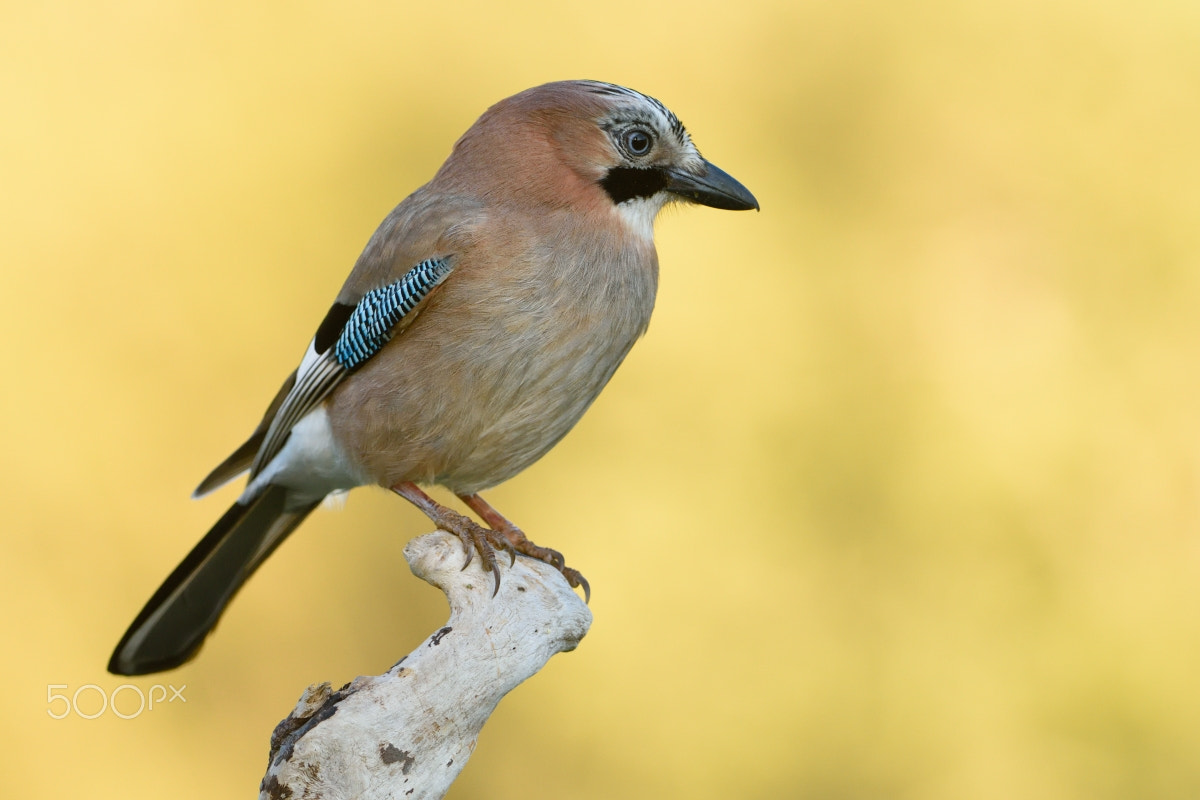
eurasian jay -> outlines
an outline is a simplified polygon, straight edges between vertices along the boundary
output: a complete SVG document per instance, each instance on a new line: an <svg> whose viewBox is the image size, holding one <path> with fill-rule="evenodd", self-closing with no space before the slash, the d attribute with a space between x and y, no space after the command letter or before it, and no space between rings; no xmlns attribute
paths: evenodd
<svg viewBox="0 0 1200 800"><path fill-rule="evenodd" d="M251 437L199 484L198 497L249 470L247 489L153 595L116 647L108 668L115 674L137 675L175 668L193 656L239 587L327 495L370 483L389 488L418 506L434 523L462 539L468 563L476 550L500 583L494 548L539 558L559 568L572 586L589 586L555 551L536 546L478 495L510 478L546 454L580 419L648 325L655 299L658 267L652 225L666 203L680 200L733 211L759 208L752 194L728 174L703 159L680 120L661 103L634 90L601 82L567 80L530 89L491 106L460 139L434 178L394 208L371 237L296 369L280 389ZM417 484L446 486L483 519L487 528L432 500Z"/></svg>

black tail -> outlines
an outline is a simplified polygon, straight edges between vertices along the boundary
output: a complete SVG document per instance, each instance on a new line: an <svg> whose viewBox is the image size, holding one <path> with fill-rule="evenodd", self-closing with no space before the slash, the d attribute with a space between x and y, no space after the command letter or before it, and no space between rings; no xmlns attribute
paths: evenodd
<svg viewBox="0 0 1200 800"><path fill-rule="evenodd" d="M235 503L171 574L150 599L117 645L108 666L110 672L121 675L141 675L175 668L193 657L235 593L262 562L307 516L319 503L313 503L291 511L285 508L286 490L269 484L265 491L247 505Z"/></svg>

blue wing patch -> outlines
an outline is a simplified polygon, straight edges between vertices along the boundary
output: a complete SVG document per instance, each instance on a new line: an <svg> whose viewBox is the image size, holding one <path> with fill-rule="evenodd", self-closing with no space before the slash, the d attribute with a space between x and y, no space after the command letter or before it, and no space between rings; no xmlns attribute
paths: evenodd
<svg viewBox="0 0 1200 800"><path fill-rule="evenodd" d="M450 273L451 268L448 260L435 258L421 262L410 270L399 281L370 291L364 295L348 318L333 348L334 360L347 371L352 371L362 365L387 343L395 326Z"/></svg>
<svg viewBox="0 0 1200 800"><path fill-rule="evenodd" d="M368 360L386 344L403 318L411 313L428 294L450 274L452 257L429 259L418 264L392 284L368 292L351 311L347 304L336 303L320 326L308 353L293 378L286 395L275 411L250 468L252 479L258 476L269 462L283 449L294 425L319 404L352 372ZM331 348L327 343L335 334L340 320L345 320Z"/></svg>

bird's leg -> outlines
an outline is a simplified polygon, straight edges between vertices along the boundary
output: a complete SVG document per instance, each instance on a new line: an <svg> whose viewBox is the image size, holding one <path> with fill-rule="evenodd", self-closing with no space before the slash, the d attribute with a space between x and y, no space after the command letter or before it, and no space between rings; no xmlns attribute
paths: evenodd
<svg viewBox="0 0 1200 800"><path fill-rule="evenodd" d="M515 563L515 552L507 537L501 532L484 528L469 518L438 503L412 482L403 482L391 487L392 491L416 505L440 529L458 536L466 553L463 570L471 563L474 552L478 552L495 579L494 595L498 592L501 578L495 554L495 547L511 552Z"/></svg>
<svg viewBox="0 0 1200 800"><path fill-rule="evenodd" d="M558 569L564 576L571 587L582 587L585 593L585 601L590 600L590 586L581 573L565 565L565 559L558 551L538 546L526 537L524 533L492 507L478 494L463 495L459 494L459 498L482 518L490 528L503 536L508 544L514 560L517 552L542 561Z"/></svg>

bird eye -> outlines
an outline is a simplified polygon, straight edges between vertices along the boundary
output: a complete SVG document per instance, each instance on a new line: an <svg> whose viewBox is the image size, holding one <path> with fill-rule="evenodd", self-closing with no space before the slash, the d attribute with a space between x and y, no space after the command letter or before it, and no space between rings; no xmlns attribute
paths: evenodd
<svg viewBox="0 0 1200 800"><path fill-rule="evenodd" d="M642 156L648 153L652 147L653 141L651 134L646 130L635 128L623 133L622 140L625 148L629 154L636 156Z"/></svg>

